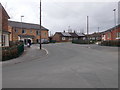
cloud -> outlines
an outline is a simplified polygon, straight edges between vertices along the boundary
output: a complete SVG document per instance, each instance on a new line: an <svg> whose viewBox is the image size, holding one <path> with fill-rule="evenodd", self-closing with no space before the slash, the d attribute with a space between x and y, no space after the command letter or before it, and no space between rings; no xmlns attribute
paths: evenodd
<svg viewBox="0 0 120 90"><path fill-rule="evenodd" d="M89 21L90 31L91 33L97 31L97 27L100 27L101 32L102 31L114 26L114 22L113 11L114 8L118 9L117 2L89 2L86 0L84 1L86 2L81 2L82 0L80 2L75 0L76 1L69 1L67 0L66 2L62 1L57 2L56 0L44 0L44 1L42 0L42 25L49 29L50 31L54 32L66 30L67 30L70 25L72 29L77 31L84 30L85 33L86 31L86 16L89 16ZM26 16L23 19L24 22L35 23L39 23L39 0L8 0L2 0L2 3L6 3L7 1L7 12L12 16L11 20L20 21L20 16L22 15ZM108 0L103 0L106 1ZM5 7L5 4L4 5Z"/></svg>

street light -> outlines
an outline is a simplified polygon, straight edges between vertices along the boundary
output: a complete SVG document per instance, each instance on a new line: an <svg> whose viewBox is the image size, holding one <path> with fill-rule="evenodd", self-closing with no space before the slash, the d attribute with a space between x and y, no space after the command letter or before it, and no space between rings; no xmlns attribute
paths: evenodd
<svg viewBox="0 0 120 90"><path fill-rule="evenodd" d="M115 28L114 29L116 30L116 9L113 9L114 15L114 22ZM114 32L116 32L116 39L117 37L117 31Z"/></svg>
<svg viewBox="0 0 120 90"><path fill-rule="evenodd" d="M22 19L24 16L22 14L21 19L21 31L22 29Z"/></svg>
<svg viewBox="0 0 120 90"><path fill-rule="evenodd" d="M22 19L24 16L22 14L21 19L21 32L23 27L22 24ZM21 39L21 38L20 37L20 39Z"/></svg>
<svg viewBox="0 0 120 90"><path fill-rule="evenodd" d="M116 9L113 9L114 15L114 23L116 27Z"/></svg>

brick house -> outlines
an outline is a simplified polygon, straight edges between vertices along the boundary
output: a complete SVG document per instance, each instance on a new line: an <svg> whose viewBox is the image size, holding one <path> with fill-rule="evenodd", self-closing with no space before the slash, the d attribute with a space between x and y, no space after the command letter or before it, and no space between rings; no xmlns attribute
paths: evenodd
<svg viewBox="0 0 120 90"><path fill-rule="evenodd" d="M71 35L69 33L63 32L56 32L52 38L52 40L56 40L58 42L69 42L71 39Z"/></svg>
<svg viewBox="0 0 120 90"><path fill-rule="evenodd" d="M67 32L56 32L52 38L52 40L56 40L58 42L72 42L70 41L75 40L82 39L84 36L84 34L80 33L72 32L74 33L70 32L71 33Z"/></svg>
<svg viewBox="0 0 120 90"><path fill-rule="evenodd" d="M120 24L115 27L111 28L106 31L103 32L102 36L102 40L106 41L109 40L120 40Z"/></svg>
<svg viewBox="0 0 120 90"><path fill-rule="evenodd" d="M27 44L27 40L29 39L33 42L31 43L39 43L40 37L40 31L39 33L40 29L39 31L40 25L37 24L27 23L22 22L24 23L13 21L9 21L8 24L9 30L11 33L10 37L10 41L14 41L13 42L21 40L24 41L25 44ZM41 41L43 41L41 42L48 41L48 32L49 30L42 26L41 35L42 33L41 37ZM22 25L22 30L21 27L21 23Z"/></svg>
<svg viewBox="0 0 120 90"><path fill-rule="evenodd" d="M88 37L89 40L97 41L101 41L102 39L102 32L96 33L95 31L94 33L87 35L86 34L86 39Z"/></svg>
<svg viewBox="0 0 120 90"><path fill-rule="evenodd" d="M8 30L8 19L10 19L9 15L8 14L0 2L0 46L9 46L9 38L10 32Z"/></svg>

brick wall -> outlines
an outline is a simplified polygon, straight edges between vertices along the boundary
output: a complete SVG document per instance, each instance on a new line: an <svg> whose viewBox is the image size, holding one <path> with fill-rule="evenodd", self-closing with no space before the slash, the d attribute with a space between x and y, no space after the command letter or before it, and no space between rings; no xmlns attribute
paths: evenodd
<svg viewBox="0 0 120 90"><path fill-rule="evenodd" d="M8 21L9 17L4 9L2 9L2 30L4 30L8 31Z"/></svg>
<svg viewBox="0 0 120 90"><path fill-rule="evenodd" d="M61 36L60 34L56 33L53 37L52 39L57 41L58 42L62 41Z"/></svg>
<svg viewBox="0 0 120 90"><path fill-rule="evenodd" d="M0 36L1 38L2 32L2 6L0 4ZM0 45L1 47L2 41L2 40L0 37ZM1 49L0 51L0 56L1 54ZM1 59L1 58L0 57L0 59Z"/></svg>
<svg viewBox="0 0 120 90"><path fill-rule="evenodd" d="M2 30L2 6L0 4L0 30Z"/></svg>
<svg viewBox="0 0 120 90"><path fill-rule="evenodd" d="M1 29L0 33L0 37L3 37L1 38L0 39L0 46L9 46L9 39L8 26L8 19L10 18L4 8L1 4L0 2L0 31Z"/></svg>

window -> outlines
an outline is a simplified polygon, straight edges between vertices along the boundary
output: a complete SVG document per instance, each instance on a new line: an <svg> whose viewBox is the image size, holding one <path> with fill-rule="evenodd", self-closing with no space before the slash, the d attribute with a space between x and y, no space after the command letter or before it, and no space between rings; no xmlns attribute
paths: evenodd
<svg viewBox="0 0 120 90"><path fill-rule="evenodd" d="M77 40L79 38L74 38L74 40Z"/></svg>
<svg viewBox="0 0 120 90"><path fill-rule="evenodd" d="M44 34L46 37L46 32Z"/></svg>
<svg viewBox="0 0 120 90"><path fill-rule="evenodd" d="M62 40L65 40L65 37L62 37Z"/></svg>
<svg viewBox="0 0 120 90"><path fill-rule="evenodd" d="M2 37L2 46L5 46L5 39L6 39L5 35L2 35L1 39Z"/></svg>
<svg viewBox="0 0 120 90"><path fill-rule="evenodd" d="M19 30L15 29L15 33L18 33L18 31Z"/></svg>
<svg viewBox="0 0 120 90"><path fill-rule="evenodd" d="M22 30L23 35L25 32L26 34L26 30Z"/></svg>
<svg viewBox="0 0 120 90"><path fill-rule="evenodd" d="M120 32L117 32L117 38L115 39L120 39Z"/></svg>
<svg viewBox="0 0 120 90"><path fill-rule="evenodd" d="M108 34L108 39L110 39L111 38L111 34L109 32Z"/></svg>
<svg viewBox="0 0 120 90"><path fill-rule="evenodd" d="M93 40L95 40L95 37L90 38Z"/></svg>
<svg viewBox="0 0 120 90"><path fill-rule="evenodd" d="M36 31L36 35L39 35L39 31Z"/></svg>
<svg viewBox="0 0 120 90"><path fill-rule="evenodd" d="M70 40L72 40L71 36L69 39Z"/></svg>
<svg viewBox="0 0 120 90"><path fill-rule="evenodd" d="M32 33L32 30L30 30L30 33Z"/></svg>

